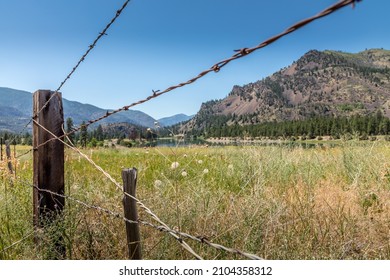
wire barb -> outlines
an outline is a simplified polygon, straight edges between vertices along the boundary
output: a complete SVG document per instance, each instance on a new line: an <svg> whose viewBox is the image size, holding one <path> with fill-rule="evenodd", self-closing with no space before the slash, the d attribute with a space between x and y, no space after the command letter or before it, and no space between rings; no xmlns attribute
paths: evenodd
<svg viewBox="0 0 390 280"><path fill-rule="evenodd" d="M248 48L241 48L243 49L234 50L234 52L238 53L242 56L248 55L250 52Z"/></svg>

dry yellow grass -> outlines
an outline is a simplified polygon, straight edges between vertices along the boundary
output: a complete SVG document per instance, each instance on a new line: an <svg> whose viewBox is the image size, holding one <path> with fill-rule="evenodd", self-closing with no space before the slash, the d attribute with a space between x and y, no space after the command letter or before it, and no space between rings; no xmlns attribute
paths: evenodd
<svg viewBox="0 0 390 280"><path fill-rule="evenodd" d="M121 168L136 166L139 171L137 195L155 213L172 228L198 236L207 237L210 241L251 253L269 259L390 259L390 148L385 142L365 143L354 142L330 148L270 147L209 147L130 149L105 149L84 151L121 183ZM63 220L48 230L39 248L34 245L32 237L6 250L9 245L18 240L31 230L31 188L22 182L31 181L31 154L20 159L17 181L3 174L0 189L0 259L35 259L54 257L49 240L59 233L64 236L68 259L126 259L126 243L123 221L93 209L88 209L72 201L68 200ZM121 192L99 172L73 152L66 151L66 193L87 203L122 213ZM149 227L141 226L141 232L144 257L148 259L192 259L192 255L181 249L180 245L168 235ZM207 259L241 259L241 256L224 252L193 241L187 240L197 253ZM140 218L153 222L149 215L140 210Z"/></svg>

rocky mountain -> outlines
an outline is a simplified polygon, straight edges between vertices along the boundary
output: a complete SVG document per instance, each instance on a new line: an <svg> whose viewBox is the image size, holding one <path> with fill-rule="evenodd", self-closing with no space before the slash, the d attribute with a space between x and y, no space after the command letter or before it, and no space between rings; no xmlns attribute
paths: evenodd
<svg viewBox="0 0 390 280"><path fill-rule="evenodd" d="M380 110L384 116L390 117L390 51L381 49L370 49L355 54L337 51L323 51L311 50L289 66L282 69L270 76L259 81L242 86L234 86L232 90L227 97L221 100L215 100L204 103L196 116L181 129L185 131L194 129L201 130L216 119L223 122L216 125L226 125L237 124L241 125L254 124L273 121L303 120L316 116L323 116L344 117L358 114L363 115L369 114Z"/></svg>
<svg viewBox="0 0 390 280"><path fill-rule="evenodd" d="M32 94L29 92L0 87L0 130L7 130L13 132L21 131L29 120L32 114ZM65 119L69 117L73 119L75 125L79 125L82 121L86 121L97 118L105 114L108 110L91 105L68 100L63 97L64 117ZM145 127L153 127L154 125L155 119L148 115L140 111L132 110L121 112L99 122L100 124L117 123L129 123ZM31 131L32 128L31 123L27 131Z"/></svg>

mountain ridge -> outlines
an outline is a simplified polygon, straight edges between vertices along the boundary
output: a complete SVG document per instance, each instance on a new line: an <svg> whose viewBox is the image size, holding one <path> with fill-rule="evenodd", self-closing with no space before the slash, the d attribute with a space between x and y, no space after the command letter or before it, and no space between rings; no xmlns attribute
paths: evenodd
<svg viewBox="0 0 390 280"><path fill-rule="evenodd" d="M191 119L194 115L191 115L189 116L185 114L177 114L172 116L159 119L158 122L163 126L170 126L183 122L185 122Z"/></svg>
<svg viewBox="0 0 390 280"><path fill-rule="evenodd" d="M25 91L4 87L0 87L0 131L3 130L13 132L21 131L26 124L30 120L32 113L32 93ZM109 109L103 109L90 104L85 104L75 101L71 101L63 98L64 117L65 121L69 117L71 117L75 125L80 125L84 121L98 118L106 114L107 111L112 111ZM152 117L143 112L136 110L128 110L113 115L99 122L100 124L123 123L128 123L145 127L154 127L156 120ZM27 127L27 131L31 132L32 128L31 124Z"/></svg>
<svg viewBox="0 0 390 280"><path fill-rule="evenodd" d="M370 49L355 54L337 51L326 50L326 51L311 50L290 65L261 80L241 86L233 86L232 90L225 98L218 100L213 100L203 103L199 111L192 120L182 127L183 132L194 130L200 131L210 125L219 126L236 124L245 125L258 124L264 122L302 120L316 116L350 116L358 114L366 115L380 110L385 117L390 117L390 51L381 49ZM214 118L220 116L224 118Z"/></svg>

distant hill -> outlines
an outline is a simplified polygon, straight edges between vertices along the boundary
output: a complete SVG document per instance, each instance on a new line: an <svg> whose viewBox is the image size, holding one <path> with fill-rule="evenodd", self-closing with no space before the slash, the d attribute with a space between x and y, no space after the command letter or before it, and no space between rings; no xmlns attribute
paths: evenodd
<svg viewBox="0 0 390 280"><path fill-rule="evenodd" d="M20 131L29 120L32 114L32 93L24 91L1 87L0 88L0 130L7 130L13 132ZM64 116L65 119L69 117L73 119L75 125L79 125L84 121L97 118L103 115L107 112L107 109L102 109L89 104L84 104L63 98ZM155 119L148 115L140 111L132 110L121 112L101 121L100 124L115 123L129 123L141 126L148 127L154 126ZM30 124L28 131L31 131L32 127Z"/></svg>
<svg viewBox="0 0 390 280"><path fill-rule="evenodd" d="M169 117L162 118L158 120L159 124L162 126L170 126L183 122L190 120L193 116L194 115L190 116L183 114L179 114Z"/></svg>
<svg viewBox="0 0 390 280"><path fill-rule="evenodd" d="M304 120L316 116L346 117L357 115L365 115L379 111L385 116L390 117L390 51L381 49L370 49L355 54L336 51L321 51L313 50L308 52L291 65L280 70L267 78L242 86L235 86L226 98L203 103L199 112L182 128L183 132L194 130L201 131L205 128L235 125L248 125L274 121L276 122L296 120Z"/></svg>
<svg viewBox="0 0 390 280"><path fill-rule="evenodd" d="M16 131L20 131L26 125L29 120L32 113L32 97L30 93L23 91L0 87L0 130L5 130L13 132ZM29 131L32 127L30 124Z"/></svg>

